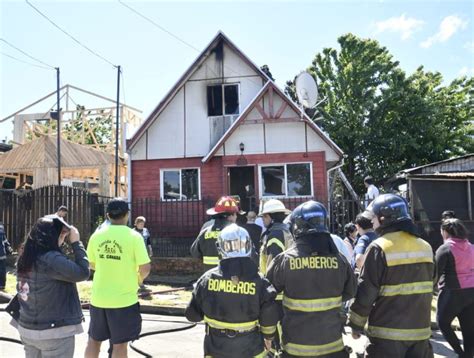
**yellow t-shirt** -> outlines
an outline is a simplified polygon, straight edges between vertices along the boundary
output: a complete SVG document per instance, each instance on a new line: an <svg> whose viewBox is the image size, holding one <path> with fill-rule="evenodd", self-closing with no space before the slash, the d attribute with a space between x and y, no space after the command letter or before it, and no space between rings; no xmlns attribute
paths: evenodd
<svg viewBox="0 0 474 358"><path fill-rule="evenodd" d="M92 288L91 304L96 307L105 308L120 308L130 306L138 302L137 291L139 286L138 281L138 266L146 264L150 262L150 260L141 235L137 232L123 225L110 225L92 234L87 249L88 260L95 265L95 270Z"/></svg>

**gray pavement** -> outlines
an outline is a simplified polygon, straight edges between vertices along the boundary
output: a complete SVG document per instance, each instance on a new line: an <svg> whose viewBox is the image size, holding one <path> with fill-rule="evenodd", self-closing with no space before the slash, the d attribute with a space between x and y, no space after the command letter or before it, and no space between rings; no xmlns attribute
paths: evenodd
<svg viewBox="0 0 474 358"><path fill-rule="evenodd" d="M144 337L133 344L139 349L146 352L154 357L179 358L194 358L203 356L202 346L202 342L204 334L204 324L198 324L194 328L178 332ZM143 315L143 328L142 333L150 332L156 330L162 330L183 327L189 324L184 317L149 315ZM433 333L432 343L435 353L435 357L454 357L456 356L448 346L439 331ZM21 345L0 341L0 357L14 358L23 356L23 350ZM18 331L9 325L10 317L4 312L0 312L0 336L19 339ZM350 358L356 357L355 352L363 352L366 341L365 336L358 340L353 340L350 334L346 334L344 337L345 344L352 347L354 351ZM84 352L87 341L87 333L76 336L76 342L75 357L83 357ZM109 344L104 343L100 357L107 357L106 352ZM84 324L84 330L87 331L89 320L89 316L88 311L85 311L86 322ZM136 358L143 356L129 349L129 357Z"/></svg>

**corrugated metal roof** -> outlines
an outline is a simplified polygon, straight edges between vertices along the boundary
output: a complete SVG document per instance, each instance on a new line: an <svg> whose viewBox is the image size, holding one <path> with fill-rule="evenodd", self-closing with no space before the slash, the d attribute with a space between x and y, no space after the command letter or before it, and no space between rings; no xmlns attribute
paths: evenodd
<svg viewBox="0 0 474 358"><path fill-rule="evenodd" d="M44 168L52 168L57 167L57 141L55 137L44 136L26 144L19 146L0 156L0 172L19 172L29 170ZM64 168L90 168L114 163L114 156L103 152L61 139L61 166Z"/></svg>
<svg viewBox="0 0 474 358"><path fill-rule="evenodd" d="M421 174L428 174L440 172L463 172L474 171L474 153L470 153L463 156L461 156L420 166L413 168L403 170L401 173L412 175Z"/></svg>
<svg viewBox="0 0 474 358"><path fill-rule="evenodd" d="M470 178L474 179L474 172L458 172L454 173L440 173L420 174L410 175L409 178L446 178L463 179Z"/></svg>

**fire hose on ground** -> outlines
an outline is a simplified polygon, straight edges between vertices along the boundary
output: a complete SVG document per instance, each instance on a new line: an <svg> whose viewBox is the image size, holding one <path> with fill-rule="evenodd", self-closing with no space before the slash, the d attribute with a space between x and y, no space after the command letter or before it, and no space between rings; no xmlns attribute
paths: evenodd
<svg viewBox="0 0 474 358"><path fill-rule="evenodd" d="M161 334L172 333L186 330L194 328L198 323L189 323L177 321L162 321L164 322L176 324L184 324L184 326L173 328L163 329L146 332L139 335L139 339L144 337ZM163 290L160 291L142 292L138 294L138 298L145 298L160 294L163 294L191 289L192 289L192 286L188 286L186 287L181 287ZM134 342L130 342L129 345L132 350L145 357L153 357L150 354L134 346ZM18 344L23 344L20 340L12 338L0 336L0 341ZM90 302L86 302L81 304L81 309L88 310L90 306ZM166 315L167 313L160 312L162 313L145 312L154 315ZM182 316L184 315L176 312L172 315L178 316ZM0 308L0 312L6 312L5 308ZM3 295L6 299L8 296L11 300L12 296L6 295ZM110 357L111 353L111 348L109 348L108 352Z"/></svg>

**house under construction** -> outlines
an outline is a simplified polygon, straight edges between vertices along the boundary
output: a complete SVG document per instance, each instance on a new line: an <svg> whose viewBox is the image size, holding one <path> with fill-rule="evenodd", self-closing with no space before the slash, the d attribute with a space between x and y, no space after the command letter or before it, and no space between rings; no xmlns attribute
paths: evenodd
<svg viewBox="0 0 474 358"><path fill-rule="evenodd" d="M61 103L65 108L61 108L59 116L61 139L61 184L86 188L101 195L110 196L114 194L115 178L115 139L117 106L114 100L71 85L65 85L60 90ZM53 110L56 106L56 90L12 114L0 120L1 122L14 118L13 149L0 155L0 189L5 179L9 178L15 180L15 188L31 187L35 188L57 184L58 180L57 161L57 136L58 114ZM132 133L141 124L141 110L119 103L119 129L118 152L119 156L118 195L127 196L128 184L127 171L128 157L125 151L125 141L128 133Z"/></svg>

